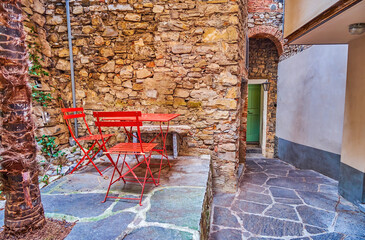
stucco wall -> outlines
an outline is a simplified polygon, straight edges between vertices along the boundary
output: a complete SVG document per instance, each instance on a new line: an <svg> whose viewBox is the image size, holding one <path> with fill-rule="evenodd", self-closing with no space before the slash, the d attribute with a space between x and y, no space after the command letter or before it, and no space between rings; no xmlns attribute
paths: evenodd
<svg viewBox="0 0 365 240"><path fill-rule="evenodd" d="M365 116L364 108L365 100L365 70L364 66L365 58L365 36L354 40L349 43L349 55L347 79L346 100L346 107L344 121L343 144L341 162L342 162L365 173L365 158L364 160L365 151L364 147L365 141L365 124L364 126Z"/></svg>
<svg viewBox="0 0 365 240"><path fill-rule="evenodd" d="M332 46L322 45L320 46L314 46L298 54L279 63L278 75L277 122L277 136L282 139L307 146L337 154L341 154L341 149L346 82L347 60L347 45L334 45Z"/></svg>

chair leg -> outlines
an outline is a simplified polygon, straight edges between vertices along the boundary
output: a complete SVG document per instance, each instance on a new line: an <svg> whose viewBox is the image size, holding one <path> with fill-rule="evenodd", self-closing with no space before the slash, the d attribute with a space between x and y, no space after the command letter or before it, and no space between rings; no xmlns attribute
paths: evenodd
<svg viewBox="0 0 365 240"><path fill-rule="evenodd" d="M101 202L104 203L105 203L108 196L108 194L110 190L111 185L113 184L113 180L116 169L116 166L113 171L112 177L111 177L107 192L105 196L104 201ZM118 156L118 159L116 163L117 166L119 159L119 158Z"/></svg>
<svg viewBox="0 0 365 240"><path fill-rule="evenodd" d="M149 165L145 156L144 155L146 163L147 166L145 174L144 181L142 187L141 195L140 198L139 205L142 206L142 200L144 192L146 182L147 178L148 171L150 172L152 180L153 180L155 184L156 184L154 180L153 176L149 167ZM149 159L151 156L150 154L150 156Z"/></svg>
<svg viewBox="0 0 365 240"><path fill-rule="evenodd" d="M158 186L158 182L157 184L153 176L152 170L150 168L151 154L152 154L151 152L148 158L145 157L146 167L151 176L151 178L155 186Z"/></svg>

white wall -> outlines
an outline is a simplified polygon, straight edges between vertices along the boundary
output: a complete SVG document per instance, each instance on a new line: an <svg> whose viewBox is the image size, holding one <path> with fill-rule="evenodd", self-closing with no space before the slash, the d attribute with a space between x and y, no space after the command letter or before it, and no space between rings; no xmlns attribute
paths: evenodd
<svg viewBox="0 0 365 240"><path fill-rule="evenodd" d="M318 45L313 46L302 52L279 63L278 74L277 117L277 136L286 140L337 154L341 154L341 150L344 110L347 66L347 53L348 49L347 45Z"/></svg>
<svg viewBox="0 0 365 240"><path fill-rule="evenodd" d="M355 40L349 42L349 52L346 97L346 102L343 138L344 142L342 147L341 160L344 163L365 173L365 124L365 65L365 35Z"/></svg>

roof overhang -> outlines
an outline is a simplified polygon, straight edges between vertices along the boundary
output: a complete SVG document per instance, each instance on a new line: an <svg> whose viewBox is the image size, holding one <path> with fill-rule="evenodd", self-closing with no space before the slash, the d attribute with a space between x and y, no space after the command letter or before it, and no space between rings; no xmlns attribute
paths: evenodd
<svg viewBox="0 0 365 240"><path fill-rule="evenodd" d="M289 44L299 44L303 45L310 44L344 44L365 34L359 35L351 35L348 30L350 24L357 23L365 23L365 0L343 0L337 2L329 8L286 37Z"/></svg>

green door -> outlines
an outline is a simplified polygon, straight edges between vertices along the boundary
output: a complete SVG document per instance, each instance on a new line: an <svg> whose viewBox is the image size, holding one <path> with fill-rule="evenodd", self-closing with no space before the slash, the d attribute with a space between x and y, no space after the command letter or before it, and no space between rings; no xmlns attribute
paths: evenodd
<svg viewBox="0 0 365 240"><path fill-rule="evenodd" d="M259 142L260 136L260 109L261 103L260 105L261 95L261 85L255 85L257 84L253 85L248 85L248 104L247 125L247 133L246 138L247 142Z"/></svg>

